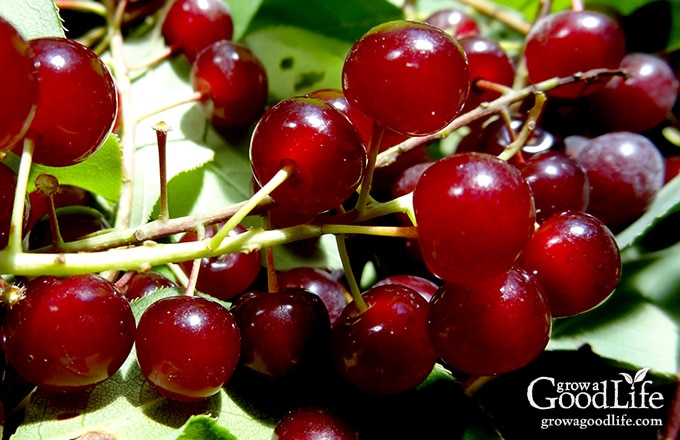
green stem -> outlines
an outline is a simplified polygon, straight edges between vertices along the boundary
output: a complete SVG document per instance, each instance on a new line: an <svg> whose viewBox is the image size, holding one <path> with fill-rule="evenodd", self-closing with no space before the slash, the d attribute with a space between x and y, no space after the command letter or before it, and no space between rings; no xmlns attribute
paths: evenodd
<svg viewBox="0 0 680 440"><path fill-rule="evenodd" d="M326 225L302 225L268 231L255 228L249 230L242 234L226 237L217 248L211 248L209 239L184 243L163 243L147 242L140 246L91 252L57 253L36 253L18 252L8 248L0 251L0 273L21 276L35 276L44 275L67 276L79 274L94 273L110 270L132 270L143 271L159 265L205 257L209 257L238 252L248 252L329 234L361 234L397 237L415 237L415 227L366 226L356 225L328 224Z"/></svg>
<svg viewBox="0 0 680 440"><path fill-rule="evenodd" d="M362 313L368 309L368 307L362 295L361 290L357 282L352 269L351 264L347 250L345 236L344 234L337 234L335 237L338 249L348 286L351 295L356 305L358 310Z"/></svg>
<svg viewBox="0 0 680 440"><path fill-rule="evenodd" d="M359 213L363 213L366 208L372 184L373 176L377 158L385 131L384 127L380 124L374 121L372 128L372 132L368 147L367 146L368 156L368 161L364 178L360 190L359 196L356 205L356 209Z"/></svg>
<svg viewBox="0 0 680 440"><path fill-rule="evenodd" d="M521 130L517 137L497 156L500 158L507 161L520 151L521 149L526 143L529 137L538 124L538 120L543 110L544 105L546 101L545 93L539 92L535 94L535 104L529 112L527 119L523 125Z"/></svg>
<svg viewBox="0 0 680 440"><path fill-rule="evenodd" d="M22 153L17 176L17 181L13 204L8 241L7 250L13 253L18 253L22 251L23 228L28 181L32 164L32 158L35 146L32 136L27 136L24 140Z"/></svg>
<svg viewBox="0 0 680 440"><path fill-rule="evenodd" d="M234 228L239 225L242 220L251 213L253 209L261 203L274 190L279 186L295 172L295 166L291 164L285 164L272 178L272 179L263 186L235 213L213 237L209 244L211 248L217 247L221 241L225 239Z"/></svg>
<svg viewBox="0 0 680 440"><path fill-rule="evenodd" d="M153 126L157 136L158 157L159 163L160 204L159 215L159 220L164 221L169 220L169 214L167 188L167 134L171 127L162 121Z"/></svg>

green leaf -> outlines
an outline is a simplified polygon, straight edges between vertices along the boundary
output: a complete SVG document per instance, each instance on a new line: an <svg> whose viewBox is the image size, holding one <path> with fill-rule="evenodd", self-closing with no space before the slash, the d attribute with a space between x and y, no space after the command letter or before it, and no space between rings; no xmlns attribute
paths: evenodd
<svg viewBox="0 0 680 440"><path fill-rule="evenodd" d="M47 438L55 440L75 438L89 432L107 433L128 440L147 440L151 438L158 440L169 440L188 435L186 430L198 429L204 421L193 419L197 415L202 415L213 420L223 430L211 429L214 433L230 432L233 437L214 437L221 439L267 439L271 437L273 428L268 421L262 421L253 413L245 410L244 403L233 398L224 390L206 400L193 403L180 403L162 397L148 385L141 373L133 351L121 369L112 377L88 392L68 393L54 393L38 390L31 395L24 422L13 436L13 440ZM131 304L137 319L149 305L161 298L178 294L179 289L162 289Z"/></svg>
<svg viewBox="0 0 680 440"><path fill-rule="evenodd" d="M495 0L495 3L506 6L513 10L521 12L527 21L532 21L535 19L540 7L539 3L533 0ZM558 11L571 8L571 0L554 0L552 3L552 11Z"/></svg>
<svg viewBox="0 0 680 440"><path fill-rule="evenodd" d="M219 426L214 419L204 415L198 415L190 418L185 427L182 433L176 440L237 440L226 428Z"/></svg>
<svg viewBox="0 0 680 440"><path fill-rule="evenodd" d="M83 162L67 167L50 167L37 164L32 165L29 181L29 192L35 189L34 179L40 174L49 174L55 176L61 184L66 184L80 187L100 196L112 204L118 200L122 179L120 146L116 136L111 135L95 153Z"/></svg>
<svg viewBox="0 0 680 440"><path fill-rule="evenodd" d="M228 4L234 23L234 30L233 41L239 41L243 37L248 27L262 4L264 0L228 0Z"/></svg>
<svg viewBox="0 0 680 440"><path fill-rule="evenodd" d="M301 95L321 88L340 88L342 66L350 44L344 41L330 38L301 28L288 26L278 26L264 29L251 33L245 38L245 42L261 60L266 70L269 81L270 94L272 99L279 100L292 96Z"/></svg>
<svg viewBox="0 0 680 440"><path fill-rule="evenodd" d="M264 0L257 14L253 19L248 30L248 34L255 31L274 26L285 25L306 29L316 34L322 35L352 43L372 27L383 22L403 18L403 13L400 8L385 0L332 0L316 1L294 0Z"/></svg>
<svg viewBox="0 0 680 440"><path fill-rule="evenodd" d="M53 0L3 0L0 4L0 15L12 24L22 35L26 40L43 37L62 37L65 35L60 17L59 18L58 10Z"/></svg>

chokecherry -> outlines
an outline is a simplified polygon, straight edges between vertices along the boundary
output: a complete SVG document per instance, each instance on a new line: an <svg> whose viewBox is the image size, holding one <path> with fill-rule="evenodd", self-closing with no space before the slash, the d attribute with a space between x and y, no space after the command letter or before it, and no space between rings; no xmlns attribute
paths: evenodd
<svg viewBox="0 0 680 440"><path fill-rule="evenodd" d="M595 217L581 211L566 211L552 216L540 225L520 256L520 265L534 275L548 297L553 317L561 317L579 314L594 308L611 295L619 281L621 273L621 257L615 238L607 227Z"/></svg>
<svg viewBox="0 0 680 440"><path fill-rule="evenodd" d="M164 18L161 31L167 45L173 50L180 50L192 63L200 51L218 41L232 39L234 26L230 10L225 0L173 0L173 1Z"/></svg>
<svg viewBox="0 0 680 440"><path fill-rule="evenodd" d="M574 158L562 152L556 151L548 151L529 158L521 168L521 172L531 187L535 205L537 222L541 223L554 214L569 210L585 211L589 203L590 188L586 172L583 166Z"/></svg>
<svg viewBox="0 0 680 440"><path fill-rule="evenodd" d="M38 103L35 114L28 132L35 140L34 162L50 166L68 166L83 161L98 149L112 130L118 110L118 95L113 78L107 67L95 52L83 44L66 38L46 37L31 40L30 44L37 62L38 84Z"/></svg>
<svg viewBox="0 0 680 440"><path fill-rule="evenodd" d="M150 385L161 394L171 399L186 402L203 400L217 393L230 379L236 368L240 354L240 333L233 316L223 305L203 297L180 295L159 299L146 309L139 320L135 341L137 359L142 373Z"/></svg>
<svg viewBox="0 0 680 440"><path fill-rule="evenodd" d="M427 168L418 181L413 192L413 204L418 230L418 236L422 257L430 271L441 279L454 283L474 282L506 271L514 262L533 233L535 220L534 204L530 187L517 168L491 154L473 153L454 154L440 159Z"/></svg>
<svg viewBox="0 0 680 440"><path fill-rule="evenodd" d="M657 147L646 137L636 133L622 131L607 133L591 139L586 146L578 151L576 158L586 170L590 187L590 198L587 210L612 228L621 227L643 214L664 183L664 159Z"/></svg>
<svg viewBox="0 0 680 440"><path fill-rule="evenodd" d="M0 120L2 124L0 128L0 151L6 150L14 146L26 133L34 114L38 98L38 88L36 67L33 53L29 44L11 23L0 16L0 57L5 65L12 67L3 69L0 75L0 95L3 99L3 103L0 107Z"/></svg>
<svg viewBox="0 0 680 440"><path fill-rule="evenodd" d="M2 344L7 359L23 378L41 388L54 391L74 391L88 389L112 376L121 366L132 349L135 336L135 321L129 303L111 282L97 275L81 275L65 278L44 276L33 279L25 285L25 297L7 311L2 324Z"/></svg>
<svg viewBox="0 0 680 440"><path fill-rule="evenodd" d="M451 368L473 375L495 375L514 370L528 364L540 354L548 343L552 322L548 299L536 280L524 270L514 267L500 275L478 279L476 283L462 284L446 283L439 289L430 302L430 312L428 320L428 330L433 344L439 356Z"/></svg>
<svg viewBox="0 0 680 440"><path fill-rule="evenodd" d="M257 249L250 252L243 252L229 253L214 257L205 257L201 259L199 274L196 286L196 290L222 300L229 300L244 292L255 280L260 272L262 264L261 252ZM188 231L180 238L180 242L189 242L198 240L197 231ZM193 259L178 263L187 276L192 272ZM208 225L205 230L205 238L213 237L220 225ZM240 224L227 234L231 237L244 233L247 229Z"/></svg>
<svg viewBox="0 0 680 440"><path fill-rule="evenodd" d="M376 25L355 42L345 60L342 73L342 89L349 103L385 128L409 135L426 135L442 129L458 115L462 109L469 92L470 80L466 56L459 43L443 30L429 24L404 20L398 20Z"/></svg>
<svg viewBox="0 0 680 440"><path fill-rule="evenodd" d="M623 31L613 19L601 13L587 10L566 10L545 16L537 21L526 37L525 58L528 75L531 82L535 83L555 77L567 77L593 69L617 69L625 54L625 39ZM562 98L574 98L590 94L604 86L605 82L601 81L597 83L573 83L551 90L549 95Z"/></svg>
<svg viewBox="0 0 680 440"><path fill-rule="evenodd" d="M301 288L282 288L276 292L250 291L238 297L232 305L231 311L239 327L242 337L241 365L246 368L268 378L281 379L327 364L330 329L330 319L324 303L319 296Z"/></svg>
<svg viewBox="0 0 680 440"><path fill-rule="evenodd" d="M152 270L148 271L140 272L139 271L135 272L127 278L121 289L125 297L130 301L146 296L157 290L165 288L177 287L176 283L160 272Z"/></svg>
<svg viewBox="0 0 680 440"><path fill-rule="evenodd" d="M472 16L457 8L448 8L440 10L434 12L425 18L424 22L437 27L451 34L455 39L460 40L466 37L480 35L480 30L476 21Z"/></svg>
<svg viewBox="0 0 680 440"><path fill-rule="evenodd" d="M268 99L268 80L266 71L259 58L247 47L242 44L226 40L220 40L206 47L198 53L192 66L191 75L191 83L195 91L201 94L199 105L204 114L215 126L229 128L239 128L250 125L260 117L263 112Z"/></svg>
<svg viewBox="0 0 680 440"><path fill-rule="evenodd" d="M271 440L359 440L359 433L347 423L340 418L326 410L316 407L306 407L292 411L279 420L274 430Z"/></svg>
<svg viewBox="0 0 680 440"><path fill-rule="evenodd" d="M419 293L406 286L393 284L371 287L362 295L367 305L367 310L360 310L356 302L349 303L333 327L331 344L333 360L339 372L347 381L363 392L374 394L398 394L415 389L431 372L438 357L429 339L427 329L428 303Z"/></svg>
<svg viewBox="0 0 680 440"><path fill-rule="evenodd" d="M379 286L387 284L395 284L407 287L417 292L425 299L429 302L439 286L431 280L428 279L421 276L409 274L394 274L381 279L373 285L375 286Z"/></svg>
<svg viewBox="0 0 680 440"><path fill-rule="evenodd" d="M626 77L618 76L611 79L604 88L589 97L589 106L592 114L610 130L623 130L635 132L640 132L651 129L661 123L672 109L677 99L678 85L678 80L672 69L666 61L655 55L644 53L629 53L623 59L620 66L629 75Z"/></svg>
<svg viewBox="0 0 680 440"><path fill-rule="evenodd" d="M0 166L0 249L5 248L8 244L13 204L17 182L17 173L3 162ZM29 206L27 212L31 209Z"/></svg>
<svg viewBox="0 0 680 440"><path fill-rule="evenodd" d="M348 119L339 111L320 99L307 97L293 97L282 101L267 110L255 127L250 144L250 157L253 173L259 185L263 186L286 166L291 167L291 175L271 193L271 198L280 205L307 214L316 214L336 208L356 191L363 176L367 161L366 149L358 132Z"/></svg>
<svg viewBox="0 0 680 440"><path fill-rule="evenodd" d="M304 266L300 266L280 272L277 276L278 286L281 288L301 288L309 291L319 296L322 300L328 312L331 324L332 325L336 320L346 305L348 293L347 289L334 273L328 270L320 268Z"/></svg>

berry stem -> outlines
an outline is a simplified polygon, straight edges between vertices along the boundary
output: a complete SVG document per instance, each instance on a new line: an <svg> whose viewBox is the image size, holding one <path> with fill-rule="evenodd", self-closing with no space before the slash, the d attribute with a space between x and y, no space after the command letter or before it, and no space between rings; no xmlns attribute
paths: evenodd
<svg viewBox="0 0 680 440"><path fill-rule="evenodd" d="M162 121L152 127L156 131L158 152L159 166L160 190L160 204L159 221L167 221L169 217L167 186L167 134L171 127Z"/></svg>
<svg viewBox="0 0 680 440"><path fill-rule="evenodd" d="M13 206L7 247L5 252L16 253L21 253L22 249L23 229L27 189L35 143L31 136L27 136L24 140L22 153L17 176L17 183L13 202ZM1 272L4 273L13 273L11 272Z"/></svg>
<svg viewBox="0 0 680 440"><path fill-rule="evenodd" d="M516 138L506 147L504 151L500 153L498 157L507 161L520 151L522 147L526 144L527 140L533 131L538 126L538 121L542 113L544 105L547 99L544 93L540 92L535 94L535 103L531 110L529 111L527 119L523 125L522 128Z"/></svg>
<svg viewBox="0 0 680 440"><path fill-rule="evenodd" d="M54 199L55 194L59 191L59 184L57 179L53 176L44 174L39 174L35 180L35 185L38 190L46 200L47 204L47 212L55 249L61 249L64 243L64 241L60 231Z"/></svg>
<svg viewBox="0 0 680 440"><path fill-rule="evenodd" d="M157 115L166 111L182 105L198 102L203 98L203 94L199 92L195 92L185 98L158 108L152 111L141 116L137 117L136 122L138 123L153 116Z"/></svg>
<svg viewBox="0 0 680 440"><path fill-rule="evenodd" d="M373 179L373 174L376 164L377 157L380 151L380 148L385 131L385 129L382 125L375 121L373 122L371 138L367 147L368 155L368 161L364 177L356 205L356 209L360 214L364 212L366 208Z"/></svg>
<svg viewBox="0 0 680 440"><path fill-rule="evenodd" d="M346 246L345 234L337 234L335 237L339 253L350 293L356 305L358 310L362 313L368 309L368 307L361 293L360 288L352 270L348 252Z"/></svg>
<svg viewBox="0 0 680 440"><path fill-rule="evenodd" d="M515 14L511 14L506 11L493 2L486 0L460 0L460 3L470 6L480 13L492 19L502 23L513 30L525 36L531 29L531 24L520 18Z"/></svg>
<svg viewBox="0 0 680 440"><path fill-rule="evenodd" d="M60 9L67 10L75 10L77 11L93 13L103 17L106 16L107 11L105 6L101 3L96 2L92 1L76 0L56 0L55 2L56 6Z"/></svg>
<svg viewBox="0 0 680 440"><path fill-rule="evenodd" d="M272 179L259 189L224 225L212 238L209 243L209 248L216 248L239 223L273 191L295 173L297 167L292 163L287 163L272 177Z"/></svg>
<svg viewBox="0 0 680 440"><path fill-rule="evenodd" d="M472 376L463 382L462 385L463 390L466 395L471 397L485 385L491 381L496 377L494 376Z"/></svg>
<svg viewBox="0 0 680 440"><path fill-rule="evenodd" d="M577 11L583 11L584 9L584 5L582 0L571 0L572 8L572 10Z"/></svg>
<svg viewBox="0 0 680 440"><path fill-rule="evenodd" d="M184 294L187 296L193 296L195 291L202 262L202 258L197 258L193 260L191 272L186 284L186 286ZM198 224L196 228L198 240L203 240L205 237L205 226Z"/></svg>

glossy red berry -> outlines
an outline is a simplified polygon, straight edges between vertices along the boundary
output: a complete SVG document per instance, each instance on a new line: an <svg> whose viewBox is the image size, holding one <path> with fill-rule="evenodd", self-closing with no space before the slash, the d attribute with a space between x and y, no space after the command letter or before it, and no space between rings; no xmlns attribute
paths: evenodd
<svg viewBox="0 0 680 440"><path fill-rule="evenodd" d="M479 27L475 19L470 15L457 8L447 8L434 12L423 21L429 24L438 27L451 34L455 39L459 40L466 37L479 35L480 31Z"/></svg>
<svg viewBox="0 0 680 440"><path fill-rule="evenodd" d="M259 185L263 186L285 166L292 166L293 174L271 194L272 199L282 206L308 214L316 214L336 208L356 191L363 176L367 160L366 151L359 133L345 116L332 106L319 99L306 97L287 98L267 110L254 129L250 147L250 158L254 175Z"/></svg>
<svg viewBox="0 0 680 440"><path fill-rule="evenodd" d="M321 365L327 361L327 351L330 329L330 320L323 302L319 296L300 288L283 288L277 292L251 291L234 300L231 310L241 331L242 339L241 365L263 376L275 379L288 377L310 368Z"/></svg>
<svg viewBox="0 0 680 440"><path fill-rule="evenodd" d="M191 75L192 88L203 96L199 103L204 114L215 126L229 128L238 128L247 126L256 121L263 113L268 100L268 80L266 71L259 58L248 48L241 44L225 40L221 40L210 45L198 53L192 66Z"/></svg>
<svg viewBox="0 0 680 440"><path fill-rule="evenodd" d="M135 272L128 278L126 283L121 288L126 298L130 301L149 295L158 290L165 288L177 287L176 283L162 273L152 270L148 271L142 272Z"/></svg>
<svg viewBox="0 0 680 440"><path fill-rule="evenodd" d="M279 273L277 277L278 284L280 288L301 288L317 295L321 298L328 312L331 324L332 325L341 313L347 303L347 297L349 294L346 288L333 272L325 269L312 267L306 267L302 266L286 270Z"/></svg>
<svg viewBox="0 0 680 440"><path fill-rule="evenodd" d="M5 164L3 162L0 166L0 249L4 249L8 244L12 213L17 181L17 176L16 172Z"/></svg>
<svg viewBox="0 0 680 440"><path fill-rule="evenodd" d="M334 362L341 375L358 389L373 394L398 394L415 389L431 372L437 357L428 337L427 329L428 303L418 292L401 285L390 284L373 287L362 294L368 307L365 311L360 310L354 302L349 303L333 327L332 332L332 353Z"/></svg>
<svg viewBox="0 0 680 440"><path fill-rule="evenodd" d="M607 227L594 216L578 211L568 211L554 215L540 225L520 256L520 265L535 276L547 295L553 317L562 317L576 315L594 308L605 300L612 294L620 279L621 273L621 257L615 238Z"/></svg>
<svg viewBox="0 0 680 440"><path fill-rule="evenodd" d="M454 283L475 282L505 272L514 262L533 233L535 218L534 204L530 187L517 168L494 156L481 153L459 153L438 160L425 170L416 185L413 194L413 202L422 257L430 271L441 279Z"/></svg>
<svg viewBox="0 0 680 440"><path fill-rule="evenodd" d="M401 20L381 24L371 29L355 42L345 60L342 75L343 91L349 103L384 127L407 135L425 135L442 129L459 114L468 95L470 84L469 72L465 54L458 42L441 29L424 23Z"/></svg>
<svg viewBox="0 0 680 440"><path fill-rule="evenodd" d="M38 103L35 115L28 131L35 139L34 162L50 166L68 166L83 161L97 150L111 132L118 111L118 96L113 79L108 69L95 52L82 44L66 38L40 38L29 41L38 65Z"/></svg>
<svg viewBox="0 0 680 440"><path fill-rule="evenodd" d="M201 292L223 300L229 300L246 291L256 279L262 267L262 259L260 250L254 250L249 252L241 252L229 253L213 257L205 257L201 259L201 265L197 282L196 289ZM190 242L198 240L198 234L194 231L189 231L180 238L180 242ZM193 263L193 259L178 263L187 276L191 274ZM219 225L211 225L205 228L205 238L213 237L218 229ZM229 232L228 237L233 237L247 231L245 227L239 225Z"/></svg>
<svg viewBox="0 0 680 440"><path fill-rule="evenodd" d="M238 328L230 312L220 304L202 297L181 295L163 298L153 303L143 314L139 320L135 342L138 363L142 373L151 386L161 394L171 399L188 402L201 400L218 393L231 377L236 368L240 353L240 336Z"/></svg>
<svg viewBox="0 0 680 440"><path fill-rule="evenodd" d="M25 297L7 311L2 326L3 348L7 359L25 380L47 390L58 391L74 391L88 389L112 376L121 366L130 353L135 337L135 321L129 303L111 282L96 275L82 275L66 278L38 277L25 285Z"/></svg>
<svg viewBox="0 0 680 440"><path fill-rule="evenodd" d="M343 420L326 410L314 407L309 407L293 411L283 417L277 424L274 430L271 440L359 440L359 433Z"/></svg>
<svg viewBox="0 0 680 440"><path fill-rule="evenodd" d="M514 370L528 364L543 351L549 340L552 319L548 299L535 279L522 269L512 268L502 274L488 278L481 278L475 283L460 285L445 283L431 300L428 328L433 345L444 362L452 368L473 375L495 375Z"/></svg>
<svg viewBox="0 0 680 440"><path fill-rule="evenodd" d="M651 129L663 122L673 107L677 99L678 87L678 80L673 70L666 61L655 55L644 53L629 53L623 59L620 66L628 75L627 77L617 76L608 81L607 85L589 98L589 106L594 116L610 130L623 130L635 132L640 132Z"/></svg>
<svg viewBox="0 0 680 440"><path fill-rule="evenodd" d="M617 69L625 54L625 38L622 30L612 18L598 12L586 10L565 10L544 17L538 20L526 38L525 56L527 72L531 82L535 83L554 77L567 77L593 69ZM580 82L557 88L549 92L552 97L573 98L590 94L603 87L605 82L601 81L595 84Z"/></svg>
<svg viewBox="0 0 680 440"><path fill-rule="evenodd" d="M6 150L14 146L25 134L34 115L38 97L37 75L33 53L29 44L9 22L0 17L0 58L5 66L11 66L11 68L4 68L0 73L0 94L2 101L0 108L0 151Z"/></svg>
<svg viewBox="0 0 680 440"><path fill-rule="evenodd" d="M222 40L231 40L233 36L233 21L229 7L224 0L173 0L172 4L168 10L163 22L161 31L167 45L174 49L182 51L190 62L194 61L199 52L213 43Z"/></svg>

